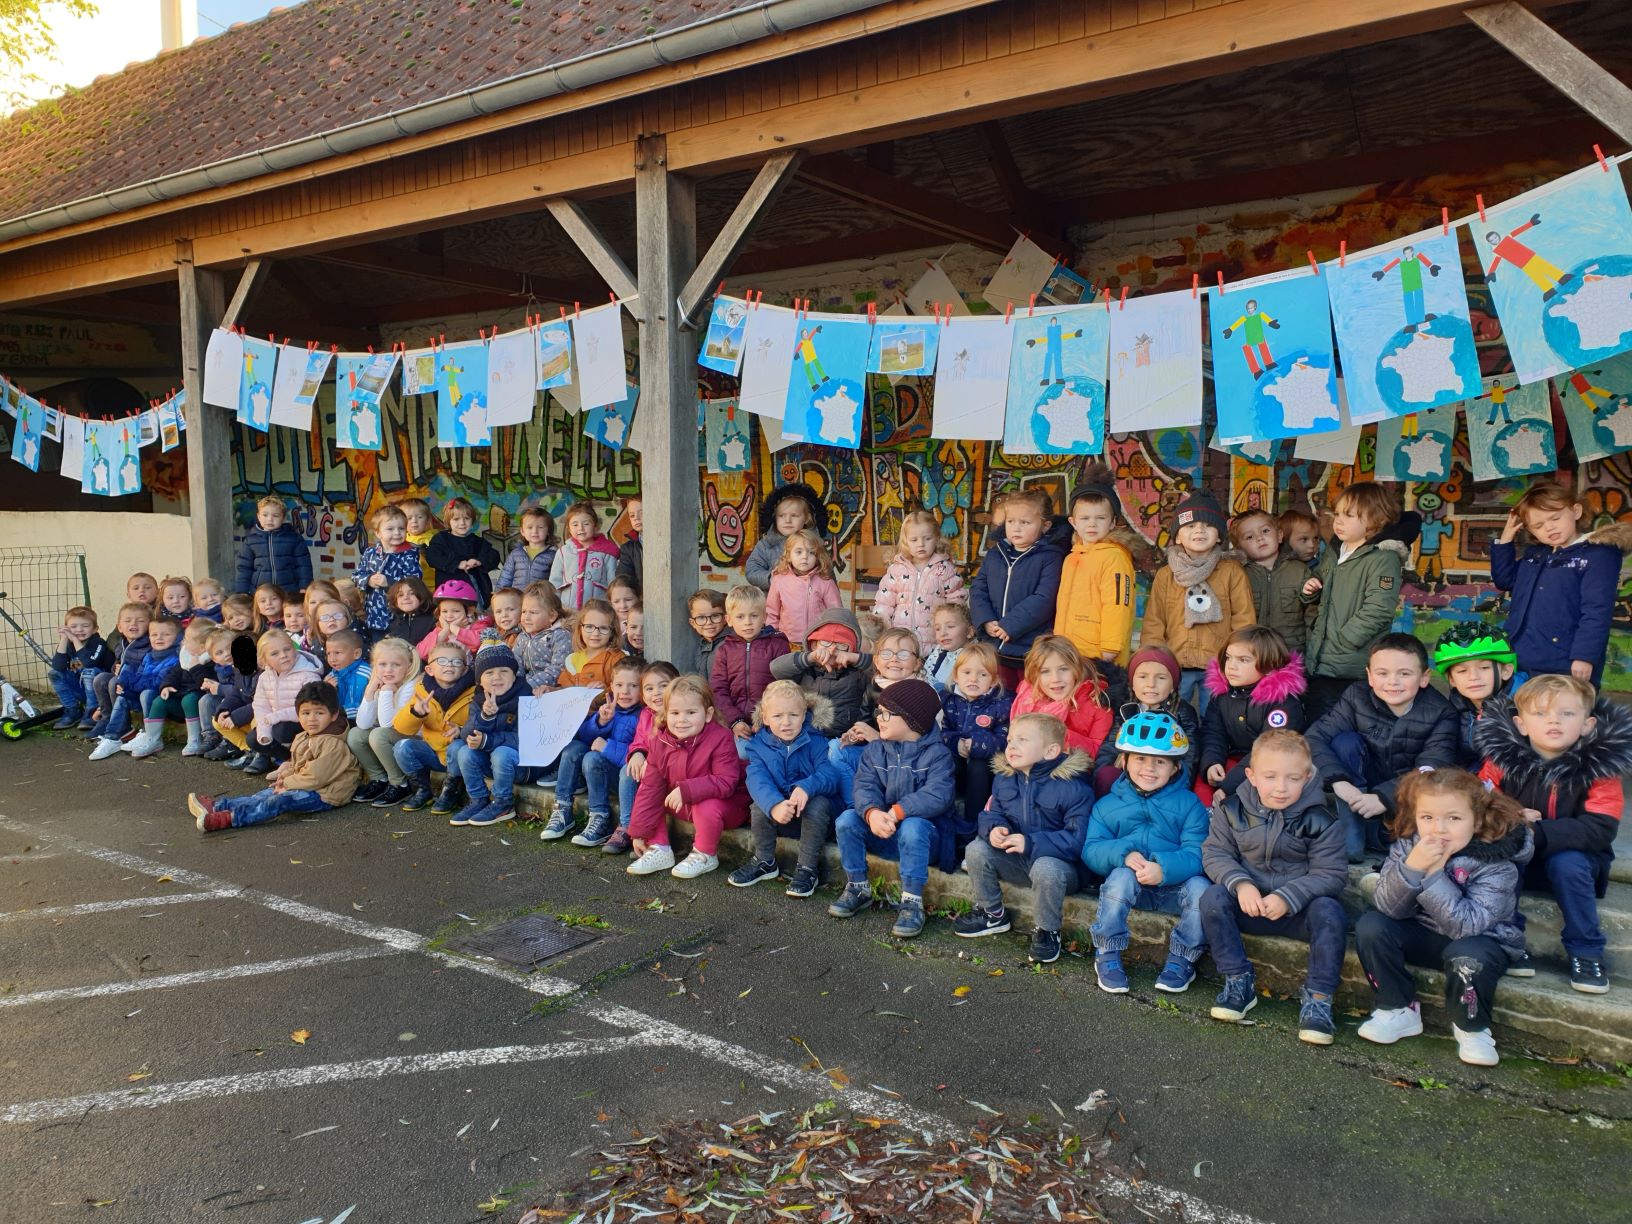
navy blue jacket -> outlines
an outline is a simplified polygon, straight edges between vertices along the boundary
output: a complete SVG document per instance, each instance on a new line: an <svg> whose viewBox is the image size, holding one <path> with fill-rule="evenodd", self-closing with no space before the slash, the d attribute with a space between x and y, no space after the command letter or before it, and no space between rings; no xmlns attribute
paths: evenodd
<svg viewBox="0 0 1632 1224"><path fill-rule="evenodd" d="M600 723L597 709L590 711L574 737L590 747L597 738L607 741L600 752L604 758L621 769L626 762L628 753L637 731L643 705L638 702L635 706L625 709L613 704L613 715L608 723Z"/></svg>
<svg viewBox="0 0 1632 1224"><path fill-rule="evenodd" d="M955 788L953 756L937 730L933 728L914 742L876 740L866 744L856 769L852 791L852 807L862 815L874 808L888 810L899 804L903 818L916 817L933 822L939 838L930 864L944 871L954 871L961 847L956 846L958 830L954 804Z"/></svg>
<svg viewBox="0 0 1632 1224"><path fill-rule="evenodd" d="M987 758L1003 751L1006 747L1013 696L1000 688L994 688L975 700L965 697L954 686L949 686L942 699L944 733L955 752L957 742L966 738L971 741L969 758Z"/></svg>
<svg viewBox="0 0 1632 1224"><path fill-rule="evenodd" d="M1004 539L989 550L970 589L970 613L981 639L995 646L1002 660L1017 667L1037 637L1052 631L1063 562L1071 531L1068 519L1058 519L1033 546L1021 554ZM995 619L1010 637L1005 643L985 634L983 625Z"/></svg>
<svg viewBox="0 0 1632 1224"><path fill-rule="evenodd" d="M993 762L994 779L990 805L979 814L978 835L986 840L994 828L1002 827L1026 837L1025 857L1028 864L1044 856L1078 866L1094 800L1091 759L1081 749L1074 749L1067 754L1037 763L1025 774L1018 773L1001 758Z"/></svg>
<svg viewBox="0 0 1632 1224"><path fill-rule="evenodd" d="M464 729L464 735L474 731L481 732L485 737L479 751L490 753L497 748L506 747L519 750L519 699L524 695L532 695L524 684L516 683L496 701L496 713L490 717L482 712L487 697L485 693L472 694L471 716Z"/></svg>
<svg viewBox="0 0 1632 1224"><path fill-rule="evenodd" d="M251 594L261 584L274 583L290 594L298 592L311 584L313 576L309 550L305 538L297 528L286 522L274 532L268 532L257 525L251 528L237 550L233 592Z"/></svg>
<svg viewBox="0 0 1632 1224"><path fill-rule="evenodd" d="M1518 668L1531 674L1568 673L1574 659L1592 663L1594 686L1600 683L1613 611L1616 603L1622 554L1632 548L1632 524L1615 524L1558 549L1539 544L1529 547L1520 558L1513 543L1491 542L1490 567L1493 584L1512 595L1504 629L1517 654Z"/></svg>
<svg viewBox="0 0 1632 1224"><path fill-rule="evenodd" d="M145 633L140 637L127 643L119 656L119 665L115 678L115 684L123 687L125 691L133 693L137 677L151 650L148 636Z"/></svg>
<svg viewBox="0 0 1632 1224"><path fill-rule="evenodd" d="M1306 731L1315 764L1328 787L1342 780L1379 797L1392 815L1398 780L1409 771L1424 766L1439 768L1457 765L1459 751L1459 720L1449 701L1432 687L1419 690L1411 709L1401 718L1371 692L1364 678L1347 688L1337 703Z"/></svg>
<svg viewBox="0 0 1632 1224"><path fill-rule="evenodd" d="M111 671L116 663L115 656L105 640L93 634L83 646L75 647L71 638L67 647L59 650L51 657L51 670L64 673L88 671Z"/></svg>
<svg viewBox="0 0 1632 1224"><path fill-rule="evenodd" d="M424 561L433 571L434 580L429 584L432 590L444 582L458 580L470 582L475 588L484 607L490 602L493 589L489 571L499 568L501 561L496 548L483 537L474 531L464 536L458 536L448 529L437 533L424 548ZM480 562L478 569L462 570L457 567L467 559Z"/></svg>
<svg viewBox="0 0 1632 1224"><path fill-rule="evenodd" d="M175 688L177 697L190 693L198 694L202 691L201 686L204 679L218 679L218 667L208 658L190 668L182 667L178 657L168 669L158 688Z"/></svg>
<svg viewBox="0 0 1632 1224"><path fill-rule="evenodd" d="M765 813L786 799L795 787L803 789L808 796L827 795L843 806L846 801L845 786L849 772L829 759L829 741L816 727L814 716L807 712L803 726L793 742L783 742L767 728L760 727L746 743L747 761L746 778L750 799Z"/></svg>

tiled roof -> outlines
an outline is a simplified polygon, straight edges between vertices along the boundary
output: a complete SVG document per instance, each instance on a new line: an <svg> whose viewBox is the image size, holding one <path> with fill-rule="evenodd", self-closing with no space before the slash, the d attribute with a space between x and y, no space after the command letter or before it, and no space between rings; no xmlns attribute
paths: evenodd
<svg viewBox="0 0 1632 1224"><path fill-rule="evenodd" d="M99 80L81 91L0 122L0 220L11 218L346 126L749 6L753 0L308 0Z"/></svg>

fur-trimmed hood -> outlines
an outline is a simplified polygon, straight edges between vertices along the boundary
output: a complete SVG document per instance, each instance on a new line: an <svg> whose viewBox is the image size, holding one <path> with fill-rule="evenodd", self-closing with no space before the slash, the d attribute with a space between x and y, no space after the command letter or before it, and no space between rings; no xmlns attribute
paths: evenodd
<svg viewBox="0 0 1632 1224"><path fill-rule="evenodd" d="M1304 671L1302 655L1293 651L1288 661L1284 666L1261 676L1251 690L1250 699L1254 704L1273 705L1301 695L1307 690L1307 679ZM1206 690L1215 697L1224 696L1231 688L1224 676L1216 658L1208 661L1205 677Z"/></svg>
<svg viewBox="0 0 1632 1224"><path fill-rule="evenodd" d="M823 538L827 537L827 512L815 490L803 482L776 486L762 501L759 516L760 535L766 538L775 532L776 507L782 501L792 496L804 501L808 506L814 530Z"/></svg>
<svg viewBox="0 0 1632 1224"><path fill-rule="evenodd" d="M1591 532L1586 538L1585 543L1612 547L1623 553L1632 553L1632 522L1618 521Z"/></svg>
<svg viewBox="0 0 1632 1224"><path fill-rule="evenodd" d="M806 730L814 730L816 734L830 735L835 728L835 705L828 697L805 688L804 692L807 708L804 726ZM752 728L756 733L763 728L762 712L763 700L755 706L751 721Z"/></svg>
<svg viewBox="0 0 1632 1224"><path fill-rule="evenodd" d="M1632 711L1612 701L1600 699L1592 710L1597 725L1570 750L1551 760L1542 759L1516 727L1514 703L1509 696L1489 698L1473 729L1474 747L1485 758L1497 766L1506 777L1551 789L1564 784L1585 787L1596 781L1632 773Z"/></svg>
<svg viewBox="0 0 1632 1224"><path fill-rule="evenodd" d="M1072 749L1064 755L1040 762L1031 771L1031 777L1047 776L1062 781L1087 777L1093 769L1092 757L1080 749ZM1007 762L1003 753L999 752L991 758L991 767L994 773L1008 777L1016 777L1018 772Z"/></svg>
<svg viewBox="0 0 1632 1224"><path fill-rule="evenodd" d="M1402 568L1406 567L1410 561L1411 546L1404 541L1393 539L1378 539L1371 542L1379 549L1394 552L1400 559Z"/></svg>

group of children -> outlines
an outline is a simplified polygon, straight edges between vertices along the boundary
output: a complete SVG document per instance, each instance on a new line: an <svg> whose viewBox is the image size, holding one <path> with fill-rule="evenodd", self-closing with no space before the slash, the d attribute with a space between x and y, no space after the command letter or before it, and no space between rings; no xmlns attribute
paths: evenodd
<svg viewBox="0 0 1632 1224"><path fill-rule="evenodd" d="M222 759L209 730L242 749L227 763L271 775L271 788L243 799L189 798L200 829L226 828L357 800L448 814L453 825L487 825L513 816L519 697L584 683L604 691L553 769L554 806L541 836L630 856L627 872L694 878L716 869L723 830L751 825L753 856L728 877L739 888L783 879L778 839L797 845L787 895L808 898L819 885L824 844L835 839L846 880L827 912L848 919L875 904L868 855L900 863L893 935L921 933L929 868L970 873L978 903L952 925L965 938L1009 931L1003 882L1034 890L1033 962L1057 960L1065 896L1097 886L1093 963L1101 989L1125 993L1131 909L1177 915L1156 989L1184 992L1208 948L1225 980L1211 1014L1239 1022L1257 1001L1241 934L1277 933L1310 943L1299 1036L1326 1045L1350 924L1340 901L1353 863L1383 854L1373 908L1356 925L1357 948L1377 998L1361 1037L1385 1043L1422 1030L1406 963L1440 964L1462 1058L1493 1064L1489 1009L1500 976L1532 974L1517 898L1521 887L1549 889L1558 900L1575 989L1608 990L1598 913L1621 811L1621 775L1632 767L1632 716L1596 696L1623 540L1579 531L1582 508L1562 486L1541 482L1524 494L1493 553L1494 580L1514 593L1507 625L1454 625L1430 654L1415 636L1391 631L1402 582L1398 505L1381 485L1353 483L1334 500L1329 543L1309 516L1247 513L1230 522L1204 492L1176 506L1166 558L1148 593L1136 652L1134 564L1110 473L1093 468L1061 517L1037 489L1007 493L993 510L998 538L966 588L934 514L909 513L870 614L841 605L821 502L805 485L779 487L765 502L746 584L694 594L687 609L703 667L693 674L642 656L638 502L627 507L635 548L611 545L592 506L572 506L559 547L549 513L532 508L493 588L498 553L474 534L475 510L455 498L438 532L421 503L377 510L352 591L309 579L302 597L286 596L265 574L292 569L279 502L266 498L238 570L248 616L213 584L133 576L115 634L104 644L88 608L66 615L54 677L68 724L89 722L98 758L120 751L124 717L144 717L132 754L157 752L166 718L188 723L188 753ZM675 820L692 825L692 851L678 862L670 841ZM1521 529L1536 541L1521 557L1512 542Z"/></svg>

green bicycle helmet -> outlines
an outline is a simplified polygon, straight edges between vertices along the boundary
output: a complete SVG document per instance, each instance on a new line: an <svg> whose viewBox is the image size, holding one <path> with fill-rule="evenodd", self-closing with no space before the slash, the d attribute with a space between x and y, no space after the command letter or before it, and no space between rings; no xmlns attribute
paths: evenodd
<svg viewBox="0 0 1632 1224"><path fill-rule="evenodd" d="M1489 660L1496 664L1516 664L1516 655L1503 630L1479 621L1467 621L1454 624L1438 639L1433 651L1433 665L1442 674L1447 674L1456 663L1473 660Z"/></svg>
<svg viewBox="0 0 1632 1224"><path fill-rule="evenodd" d="M1168 757L1185 757L1190 751L1190 740L1174 718L1167 714L1158 712L1141 712L1123 722L1117 734L1115 746L1118 751L1146 755Z"/></svg>

